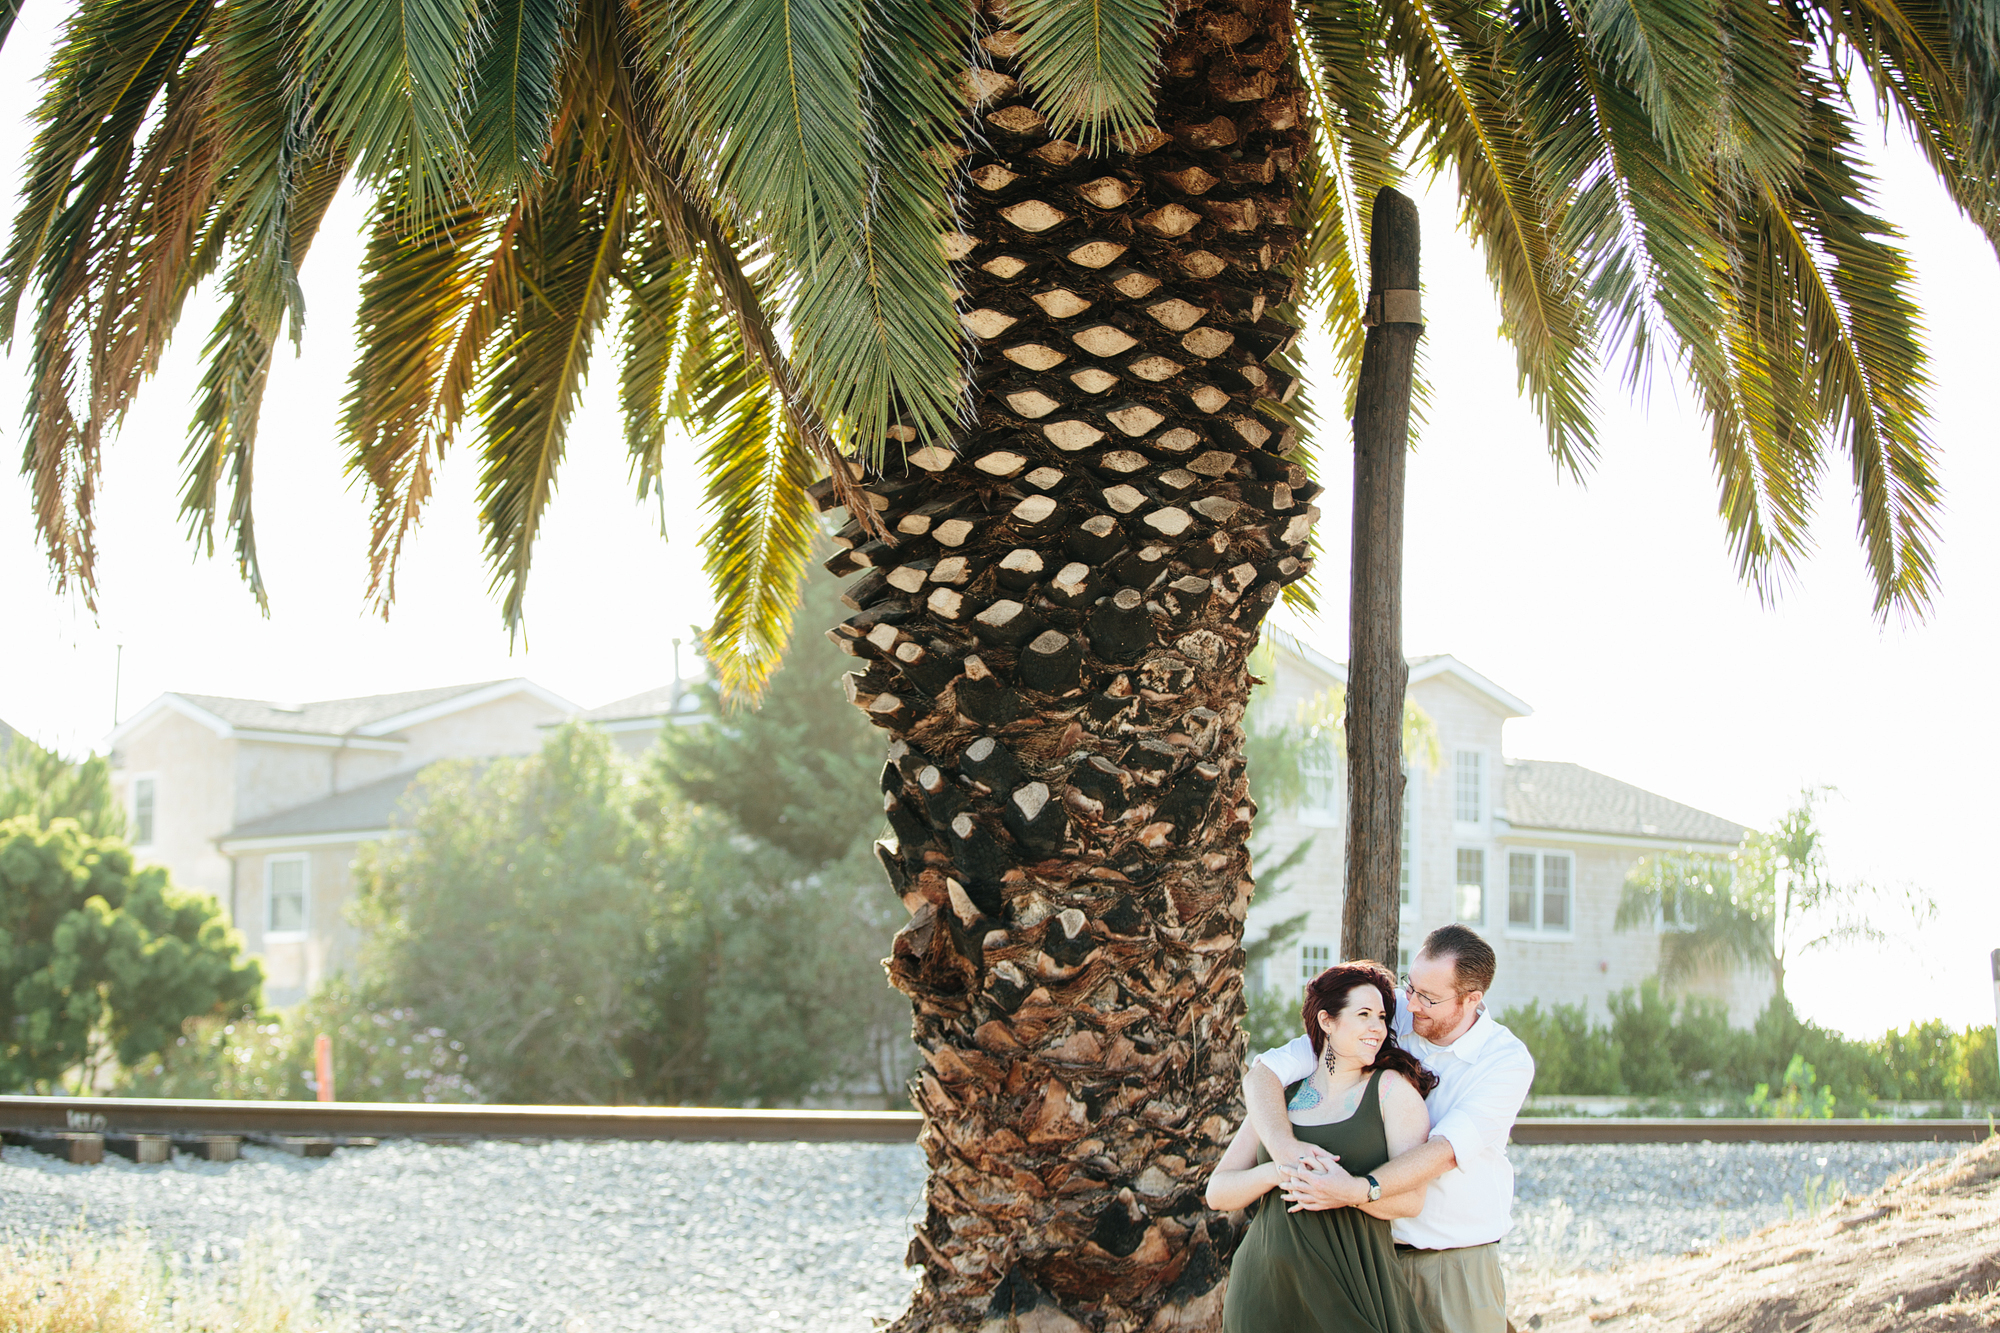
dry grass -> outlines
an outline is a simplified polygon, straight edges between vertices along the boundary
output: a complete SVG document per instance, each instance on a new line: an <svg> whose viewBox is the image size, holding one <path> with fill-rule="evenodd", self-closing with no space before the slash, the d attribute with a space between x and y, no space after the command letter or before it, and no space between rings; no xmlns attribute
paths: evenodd
<svg viewBox="0 0 2000 1333"><path fill-rule="evenodd" d="M251 1235L236 1263L193 1270L162 1255L138 1232L103 1235L79 1230L32 1240L0 1243L0 1333L349 1333L348 1321L317 1308L311 1275L288 1235L274 1230Z"/></svg>
<svg viewBox="0 0 2000 1333"><path fill-rule="evenodd" d="M1991 1139L1955 1157L1916 1168L1872 1195L1834 1200L1823 1212L1772 1226L1746 1239L1689 1255L1601 1273L1521 1275L1509 1282L1513 1325L1545 1333L1665 1333L1959 1333L2000 1327L2000 1139Z"/></svg>

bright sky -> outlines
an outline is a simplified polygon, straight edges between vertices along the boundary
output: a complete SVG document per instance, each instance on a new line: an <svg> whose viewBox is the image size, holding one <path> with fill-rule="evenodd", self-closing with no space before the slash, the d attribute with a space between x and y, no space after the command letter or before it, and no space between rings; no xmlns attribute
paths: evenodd
<svg viewBox="0 0 2000 1333"><path fill-rule="evenodd" d="M1635 408L1614 375L1603 387L1602 457L1586 486L1559 479L1515 382L1483 271L1443 192L1424 197L1427 354L1438 398L1409 469L1405 642L1411 653L1450 652L1535 706L1535 716L1509 724L1510 756L1570 760L1753 826L1771 821L1806 783L1838 787L1822 815L1836 876L1928 889L1942 918L1906 961L1832 953L1795 969L1794 995L1807 1016L1859 1034L1933 1015L1958 1023L1993 1020L1987 951L2000 945L2000 904L1980 860L1985 758L2000 752L2000 695L1990 680L1993 613L2000 599L2000 458L1995 445L2000 274L1993 255L1898 140L1878 152L1883 199L1908 236L1933 337L1935 427L1946 487L1937 611L1919 626L1873 622L1847 479L1837 468L1823 480L1817 554L1776 608L1765 609L1736 583L1716 511L1704 426L1671 373L1657 376L1651 402ZM303 272L309 312L303 357L282 359L273 375L257 462L256 506L272 617L260 618L228 555L198 556L177 519L178 463L213 299L191 301L180 340L108 455L98 505L100 594L96 613L52 591L22 480L0 479L1 718L45 743L74 751L100 744L112 721L115 646L123 644L122 709L126 715L165 690L307 701L523 675L588 708L670 679L674 639L708 615L695 540L701 522L691 466L665 508L634 503L615 406L615 374L601 366L575 423L558 493L536 552L526 645L510 645L481 562L473 458L453 455L399 578L400 602L387 625L365 610L368 498L345 477L335 429L351 355L363 201L349 195L334 208ZM0 59L0 169L10 212L31 131L26 122L58 9L28 5ZM1345 657L1346 447L1339 433L1324 442L1324 619L1299 629L1332 656ZM24 336L0 375L0 404L24 402Z"/></svg>

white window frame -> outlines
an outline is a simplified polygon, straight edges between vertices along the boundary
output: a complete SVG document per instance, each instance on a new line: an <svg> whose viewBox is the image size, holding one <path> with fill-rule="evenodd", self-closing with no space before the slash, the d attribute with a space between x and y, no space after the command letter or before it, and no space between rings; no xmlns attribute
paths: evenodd
<svg viewBox="0 0 2000 1333"><path fill-rule="evenodd" d="M1300 772L1303 790L1296 815L1301 823L1319 827L1334 827L1342 822L1343 767L1331 737L1323 736L1316 741L1306 741L1300 756ZM1325 804L1315 804L1316 787L1324 791ZM1313 761L1321 755L1325 757L1324 770L1316 769Z"/></svg>
<svg viewBox="0 0 2000 1333"><path fill-rule="evenodd" d="M1507 912L1504 928L1509 936L1550 940L1574 939L1578 901L1576 858L1574 851L1562 848L1509 845L1502 849L1506 857ZM1567 904L1567 924L1549 929L1544 923L1545 900L1547 892L1546 869L1551 858L1560 858L1568 863ZM1511 857L1533 855L1535 869L1531 906L1531 921L1527 924L1516 922L1512 914L1513 873Z"/></svg>
<svg viewBox="0 0 2000 1333"><path fill-rule="evenodd" d="M1415 903L1422 878L1422 845L1421 786L1417 775L1407 768L1404 772L1404 785L1401 800L1402 820L1401 841L1399 845L1399 903L1406 909Z"/></svg>
<svg viewBox="0 0 2000 1333"><path fill-rule="evenodd" d="M1462 832L1484 833L1492 813L1492 769L1491 758L1485 747L1457 747L1452 752L1452 775L1451 804L1454 827ZM1475 758L1478 768L1475 791L1478 803L1476 818L1469 820L1461 817L1460 797L1463 761L1467 758Z"/></svg>
<svg viewBox="0 0 2000 1333"><path fill-rule="evenodd" d="M131 774L128 791L129 799L129 813L133 834L132 846L136 848L151 847L156 844L159 832L159 785L157 772ZM141 784L148 784L151 809L149 819L150 826L144 838L140 838L139 795Z"/></svg>
<svg viewBox="0 0 2000 1333"><path fill-rule="evenodd" d="M1303 995L1306 985L1314 978L1332 966L1338 959L1338 950L1332 943L1318 940L1301 940L1295 956L1297 960L1295 982L1299 994Z"/></svg>
<svg viewBox="0 0 2000 1333"><path fill-rule="evenodd" d="M268 943L301 942L309 937L311 926L311 858L309 853L285 853L265 856L263 867L263 938ZM296 864L300 866L301 925L296 930L277 930L272 927L274 901L273 894L273 869L280 864Z"/></svg>
<svg viewBox="0 0 2000 1333"><path fill-rule="evenodd" d="M1487 847L1458 844L1453 847L1453 901L1454 919L1457 923L1482 927L1486 924L1489 898L1488 885L1491 878L1490 851ZM1469 853L1475 854L1480 858L1479 909L1475 915L1468 915L1465 910L1464 890L1468 885L1459 868L1460 856Z"/></svg>

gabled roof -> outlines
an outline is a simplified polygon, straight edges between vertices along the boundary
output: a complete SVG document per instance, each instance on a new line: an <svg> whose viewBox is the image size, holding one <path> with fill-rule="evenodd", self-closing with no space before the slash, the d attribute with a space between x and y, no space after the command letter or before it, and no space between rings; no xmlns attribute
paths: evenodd
<svg viewBox="0 0 2000 1333"><path fill-rule="evenodd" d="M1658 840L1662 842L1694 842L1735 847L1747 831L1743 826L1571 763L1554 761L1509 760L1505 772L1505 814L1514 829L1564 831Z"/></svg>
<svg viewBox="0 0 2000 1333"><path fill-rule="evenodd" d="M334 833L377 834L388 828L407 789L418 776L418 769L395 774L306 804L249 821L227 832L218 841L225 844L252 839L271 839L285 837L315 838Z"/></svg>
<svg viewBox="0 0 2000 1333"><path fill-rule="evenodd" d="M1509 717L1526 717L1534 713L1531 706L1448 654L1433 654L1406 658L1410 684L1441 676L1452 677L1491 700ZM1290 652L1345 684L1348 678L1347 665L1325 655L1295 635L1279 627L1268 625L1263 630L1280 650Z"/></svg>
<svg viewBox="0 0 2000 1333"><path fill-rule="evenodd" d="M578 721L597 723L664 717L676 712L681 696L685 694L687 687L684 682L676 682L654 688L576 715Z"/></svg>
<svg viewBox="0 0 2000 1333"><path fill-rule="evenodd" d="M113 732L114 744L165 710L177 711L209 727L222 737L250 732L271 737L382 737L408 726L518 693L527 693L564 712L574 711L574 705L523 677L421 690L296 704L175 692L160 696Z"/></svg>

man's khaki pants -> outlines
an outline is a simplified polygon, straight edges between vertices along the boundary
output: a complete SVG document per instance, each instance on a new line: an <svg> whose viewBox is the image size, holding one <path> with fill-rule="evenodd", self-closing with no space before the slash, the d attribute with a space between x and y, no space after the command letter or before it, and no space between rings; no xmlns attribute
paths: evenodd
<svg viewBox="0 0 2000 1333"><path fill-rule="evenodd" d="M1428 1250L1397 1247L1402 1269L1430 1333L1506 1333L1504 1281L1496 1243L1454 1249Z"/></svg>

